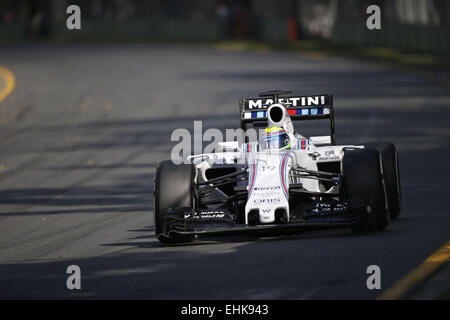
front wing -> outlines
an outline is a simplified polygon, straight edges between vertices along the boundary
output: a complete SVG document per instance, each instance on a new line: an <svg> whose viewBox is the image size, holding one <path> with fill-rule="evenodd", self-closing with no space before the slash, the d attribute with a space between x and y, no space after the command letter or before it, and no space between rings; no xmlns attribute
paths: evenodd
<svg viewBox="0 0 450 320"><path fill-rule="evenodd" d="M224 209L210 210L212 209L202 209L195 211L191 208L168 209L163 217L163 223L166 236L177 234L215 235L224 234L255 233L290 233L303 230L320 229L345 228L368 221L370 218L367 208L369 201L362 199L355 199L352 203L346 204L338 210L333 210L327 205L322 206L320 202L316 203L315 208L305 212L301 221L281 223L266 224L246 225L242 223L237 223L236 218L234 214Z"/></svg>

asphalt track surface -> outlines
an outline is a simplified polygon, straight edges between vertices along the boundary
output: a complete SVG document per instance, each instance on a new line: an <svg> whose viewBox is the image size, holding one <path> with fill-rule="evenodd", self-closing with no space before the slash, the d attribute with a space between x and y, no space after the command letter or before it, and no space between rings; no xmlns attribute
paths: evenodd
<svg viewBox="0 0 450 320"><path fill-rule="evenodd" d="M380 265L382 289L386 289L416 266L449 239L450 151L450 88L420 75L385 66L335 58L307 56L296 53L266 52L227 52L208 47L127 45L107 46L35 46L1 47L0 64L12 71L16 80L15 89L0 105L0 298L115 298L138 299L370 299L378 296L381 290L368 290L366 269L370 265ZM245 236L203 237L192 245L161 246L153 234L153 182L156 163L169 157L175 142L170 141L171 132L177 128L193 129L193 120L203 120L203 129L214 127L222 129L238 127L238 99L276 88L293 89L296 94L334 93L337 140L339 144L392 139L398 146L403 197L403 213L382 233L356 235L348 230L331 230L264 238ZM81 268L81 290L66 289L66 268L73 263Z"/></svg>

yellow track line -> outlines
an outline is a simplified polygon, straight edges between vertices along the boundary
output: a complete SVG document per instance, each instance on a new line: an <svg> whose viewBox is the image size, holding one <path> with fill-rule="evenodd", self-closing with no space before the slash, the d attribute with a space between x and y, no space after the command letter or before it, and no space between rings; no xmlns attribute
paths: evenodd
<svg viewBox="0 0 450 320"><path fill-rule="evenodd" d="M447 243L434 253L430 256L420 265L404 277L398 281L392 286L381 294L376 300L394 300L402 298L404 295L422 280L429 276L441 266L445 262L450 258L450 240Z"/></svg>
<svg viewBox="0 0 450 320"><path fill-rule="evenodd" d="M4 78L6 84L4 88L0 93L0 103L12 92L15 86L15 78L12 72L4 67L0 66L0 77Z"/></svg>

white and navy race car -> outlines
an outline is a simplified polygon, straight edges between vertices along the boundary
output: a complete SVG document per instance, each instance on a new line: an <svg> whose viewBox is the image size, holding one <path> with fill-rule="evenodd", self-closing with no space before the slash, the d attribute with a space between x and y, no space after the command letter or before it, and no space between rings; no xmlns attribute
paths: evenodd
<svg viewBox="0 0 450 320"><path fill-rule="evenodd" d="M177 165L170 160L161 162L157 167L154 190L154 224L156 237L163 243L177 243L193 241L197 235L249 232L256 234L291 232L308 228L349 228L357 232L376 231L385 229L390 221L399 215L401 207L401 192L397 151L395 145L389 142L354 145L336 145L332 95L306 96L287 96L291 92L277 90L262 93L256 99L241 99L240 104L241 127L245 133L251 128L264 128L258 141L232 141L221 143L224 152L189 156L190 163ZM293 121L329 119L331 135L306 137L295 131Z"/></svg>

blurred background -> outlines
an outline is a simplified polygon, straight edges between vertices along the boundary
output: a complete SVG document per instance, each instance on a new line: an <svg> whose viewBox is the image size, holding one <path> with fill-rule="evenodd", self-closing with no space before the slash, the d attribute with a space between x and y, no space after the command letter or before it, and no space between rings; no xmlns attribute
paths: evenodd
<svg viewBox="0 0 450 320"><path fill-rule="evenodd" d="M450 53L450 42L446 41L450 30L450 2L445 0L391 0L387 1L349 0L320 0L316 1L298 0L214 0L210 1L190 0L36 0L2 0L0 4L0 40L12 40L41 39L65 41L76 40L91 40L100 41L111 40L122 41L126 40L193 41L254 40L276 42L280 43L308 39L320 39L337 43L385 46L418 52L430 52L440 54ZM79 5L82 9L82 30L73 33L65 28L66 15L65 10L69 4ZM371 4L377 4L382 10L382 29L376 32L360 27L367 20L366 8Z"/></svg>

